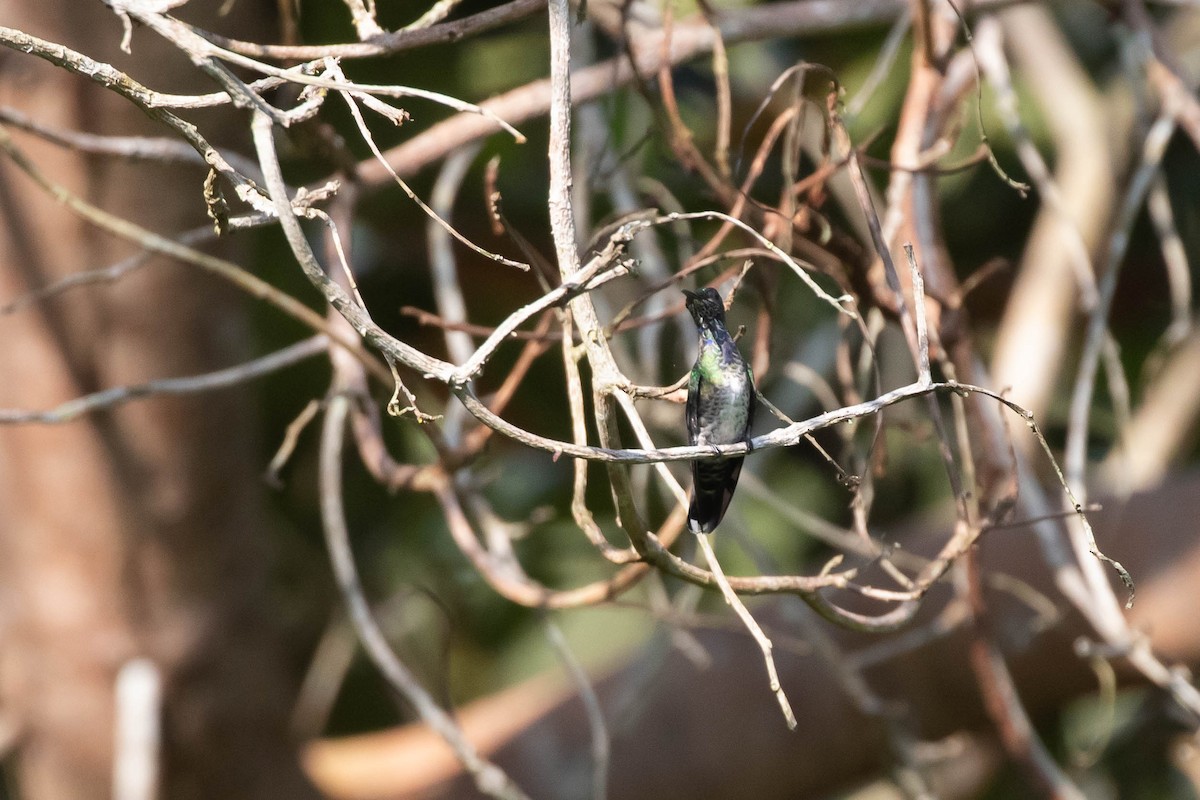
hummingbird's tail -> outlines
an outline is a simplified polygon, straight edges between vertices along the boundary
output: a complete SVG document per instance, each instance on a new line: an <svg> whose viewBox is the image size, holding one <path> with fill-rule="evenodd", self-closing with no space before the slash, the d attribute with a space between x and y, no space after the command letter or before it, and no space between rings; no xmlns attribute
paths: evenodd
<svg viewBox="0 0 1200 800"><path fill-rule="evenodd" d="M693 492L688 515L688 530L694 533L710 533L717 527L726 512L738 480L744 459L738 457L719 460L694 461L692 465L693 481Z"/></svg>

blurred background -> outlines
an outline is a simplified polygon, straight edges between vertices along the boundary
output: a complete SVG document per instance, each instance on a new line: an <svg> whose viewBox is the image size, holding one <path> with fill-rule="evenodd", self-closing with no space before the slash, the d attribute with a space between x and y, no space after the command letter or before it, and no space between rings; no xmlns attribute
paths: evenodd
<svg viewBox="0 0 1200 800"><path fill-rule="evenodd" d="M573 198L580 253L599 249L611 227L636 209L736 214L800 260L830 294L851 294L866 323L860 331L742 232L714 241L720 260L695 257L718 232L720 220L660 225L636 239L634 272L593 293L603 325L634 304L610 339L619 366L637 385L670 387L694 359L694 332L678 289L713 284L734 296L729 325L754 368L760 392L793 420L901 387L917 374L826 104L832 76L838 112L864 170L911 304L901 243L914 240L927 275L937 377L983 384L1033 412L1056 459L1082 440L1082 486L1102 548L1138 581L1127 626L1102 631L1071 600L1022 483L1019 501L988 466L1020 463L1053 500L1063 491L1025 420L1009 415L1000 435L945 397L934 405L963 422L975 454L939 429L921 400L819 434L809 443L750 456L726 522L712 542L728 575L817 575L833 556L860 570L863 584L902 590L955 531L955 486L938 445L949 440L966 489L978 504L980 547L954 563L899 632L853 632L818 618L797 596L745 600L774 642L782 680L801 724L789 733L768 688L760 651L718 593L652 569L621 594L560 610L497 589L512 558L530 585L553 593L607 580L623 568L608 561L576 524L573 462L494 434L489 439L444 385L400 370L419 410L440 420L384 414L393 387L363 371L355 421L359 454L341 459L346 525L365 594L392 650L483 754L533 797L1189 797L1200 795L1195 709L1187 705L1187 666L1200 660L1194 471L1200 342L1194 325L1193 275L1200 256L1200 9L1188 2L963 3L960 17L939 1L660 6L590 2L571 29L579 68L593 61L602 88L576 91ZM198 96L218 89L175 42L136 22L122 52L122 21L101 2L0 0L0 798L480 797L474 781L362 649L338 587L321 525L320 416L345 386L327 339L279 367L198 385L136 387L249 363L315 335L303 321L213 271L149 252L146 231L233 264L336 324L274 223L250 222L216 238L205 203L207 171L171 125L46 54L63 44L161 93ZM411 118L367 116L374 141L413 190L470 241L534 265L522 272L453 243L381 168L345 102L324 105L274 137L289 186L341 183L326 207L336 223L365 306L387 334L456 364L455 332L472 348L516 310L559 282L547 212L549 40L543 4L488 29L341 63L362 84L401 85L477 103L514 94L512 120L528 141L495 132L438 153L464 118L429 99L389 100ZM573 436L558 317L504 344L475 383L478 396L494 403L507 377L524 373L499 413L540 436L569 441ZM241 41L290 45L355 42L354 3L192 0L171 12L187 24ZM247 110L183 105L170 109L258 182ZM647 464L628 469L640 515L684 561L702 563L673 499ZM669 97L656 70L617 78L629 48L654 61L664 24L706 43L671 69ZM636 403L658 447L686 444L680 392ZM617 519L607 471L593 461L583 499L613 548L629 547ZM1089 325L1109 307L1098 377L1078 431L1078 374L1089 358ZM1010 664L1014 693L1007 711L994 705L979 653ZM468 535L496 561L483 570L448 521L447 493L465 505ZM378 27L395 32L427 10L403 1L373 7ZM448 247L465 326L454 322L436 274ZM341 281L325 226L304 228L331 275ZM834 593L846 607L876 617L901 603ZM441 30L493 7L469 0L453 6ZM283 109L304 100L294 84L261 95ZM715 60L703 13L724 33L727 61ZM260 53L281 68L313 59L312 54ZM82 413L60 404L110 389ZM1122 604L1127 594L1113 570L1103 574ZM762 407L756 434L781 425ZM1146 647L1164 673L1128 653ZM227 182L230 215L247 213ZM625 446L638 446L626 421L617 429ZM119 218L143 231L113 235ZM686 463L669 465L686 490Z"/></svg>

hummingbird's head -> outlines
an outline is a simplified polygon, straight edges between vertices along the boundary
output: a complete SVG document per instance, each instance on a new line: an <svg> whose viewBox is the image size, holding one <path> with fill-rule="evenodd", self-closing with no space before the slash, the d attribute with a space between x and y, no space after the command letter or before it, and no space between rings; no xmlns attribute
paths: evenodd
<svg viewBox="0 0 1200 800"><path fill-rule="evenodd" d="M704 328L723 327L725 323L725 310L723 300L715 288L707 287L695 292L684 289L683 292L687 298L685 304L698 328Z"/></svg>

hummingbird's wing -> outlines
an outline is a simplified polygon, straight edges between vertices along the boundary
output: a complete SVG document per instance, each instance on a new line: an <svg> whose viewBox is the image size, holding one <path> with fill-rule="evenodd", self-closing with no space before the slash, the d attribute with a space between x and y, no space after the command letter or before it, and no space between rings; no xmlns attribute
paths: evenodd
<svg viewBox="0 0 1200 800"><path fill-rule="evenodd" d="M699 436L700 426L699 397L700 393L699 388L700 377L697 369L693 368L689 378L685 417L689 444L695 445Z"/></svg>
<svg viewBox="0 0 1200 800"><path fill-rule="evenodd" d="M745 434L747 442L750 440L757 404L757 391L752 368L747 364L746 368L749 388L748 397L747 421Z"/></svg>
<svg viewBox="0 0 1200 800"><path fill-rule="evenodd" d="M729 506L743 466L743 456L716 460L698 460L692 462L693 491L688 516L688 528L695 533L709 533L717 527ZM699 399L703 393L700 386L701 380L698 370L693 372L689 384L687 414L689 441L695 444L700 426ZM757 394L750 368L746 366L749 389L747 396L745 437L748 441L757 402Z"/></svg>

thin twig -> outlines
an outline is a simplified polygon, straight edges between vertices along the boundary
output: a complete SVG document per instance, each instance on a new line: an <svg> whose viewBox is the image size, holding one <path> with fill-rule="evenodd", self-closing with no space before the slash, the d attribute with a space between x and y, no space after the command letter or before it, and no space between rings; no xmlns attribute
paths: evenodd
<svg viewBox="0 0 1200 800"><path fill-rule="evenodd" d="M13 108L0 106L0 122L29 132L55 144L85 153L136 161L180 162L208 167L202 155L187 143L172 138L141 136L110 136L89 133L46 125ZM228 152L224 157L236 169L252 179L259 173L255 162L238 154Z"/></svg>
<svg viewBox="0 0 1200 800"><path fill-rule="evenodd" d="M159 13L144 5L141 0L107 0L111 4L125 6L129 14L153 29L195 59L218 59L269 76L283 79L289 82L328 90L345 91L400 98L411 97L426 99L464 113L479 114L509 133L518 143L524 143L525 137L505 120L480 106L437 92L404 86L363 84L342 79L332 79L302 71L278 68L224 49L201 37L185 24ZM240 84L224 86L237 103L240 95L245 104L281 123L286 122L263 108L250 86Z"/></svg>
<svg viewBox="0 0 1200 800"><path fill-rule="evenodd" d="M614 237L612 244L576 273L565 278L562 284L546 293L536 300L509 315L457 370L450 379L455 382L465 382L475 377L500 344L515 332L515 328L542 311L560 305L576 296L592 290L608 281L626 274L629 270L628 264L621 261L620 256L627 238Z"/></svg>
<svg viewBox="0 0 1200 800"><path fill-rule="evenodd" d="M379 149L356 102L359 93L347 91L338 92L347 104L361 136L377 159L389 172L405 194L430 218L452 236L475 252L493 261L527 271L530 265L512 260L489 251L476 244L440 216L414 192L411 188L390 166ZM329 72L344 81L344 76L336 65L331 64Z"/></svg>
<svg viewBox="0 0 1200 800"><path fill-rule="evenodd" d="M918 371L918 383L927 384L932 383L929 350L929 340L927 328L924 287L924 282L915 258L912 244L906 242L903 246L910 270L913 292L916 326L918 357L917 361Z"/></svg>
<svg viewBox="0 0 1200 800"><path fill-rule="evenodd" d="M329 338L323 334L314 336L267 355L239 365L201 375L153 380L145 383L119 386L82 396L45 411L24 411L0 408L0 424L64 424L87 414L111 408L133 400L161 396L174 396L201 393L232 387L280 370L325 351L329 349Z"/></svg>
<svg viewBox="0 0 1200 800"><path fill-rule="evenodd" d="M364 4L364 0L342 0L350 12L358 36L360 40L366 41L382 35L385 33L375 18L374 0L368 0Z"/></svg>
<svg viewBox="0 0 1200 800"><path fill-rule="evenodd" d="M1081 500L1086 500L1085 470L1088 423L1098 367L1108 325L1108 317L1117 287L1117 279L1132 236L1132 228L1158 169L1176 125L1172 110L1167 108L1153 124L1143 143L1141 163L1129 183L1113 227L1100 276L1098 301L1090 316L1071 397L1064 462L1064 470L1070 485Z"/></svg>
<svg viewBox="0 0 1200 800"><path fill-rule="evenodd" d="M90 204L70 192L64 187L49 180L16 146L6 129L0 126L0 146L19 167L34 180L36 184L76 214L90 223L149 250L201 268L227 281L248 294L273 306L307 326L328 336L331 341L355 354L379 379L388 380L387 373L374 357L365 351L360 342L351 340L330 329L324 318L296 299L234 264L191 248L136 225ZM289 217L295 209L289 206Z"/></svg>
<svg viewBox="0 0 1200 800"><path fill-rule="evenodd" d="M391 687L401 694L414 707L421 719L453 749L456 756L471 775L479 791L488 796L508 800L527 800L527 795L498 767L482 757L467 739L450 714L443 710L392 650L372 613L361 584L351 551L342 498L342 454L345 428L350 402L343 394L335 394L329 402L322 430L320 453L320 497L323 528L336 580L364 649Z"/></svg>
<svg viewBox="0 0 1200 800"><path fill-rule="evenodd" d="M852 4L839 0L792 0L723 11L717 22L726 44L783 37L798 34L810 36L855 25L889 22L908 9L908 0L856 0ZM457 116L438 124L384 153L397 173L406 177L468 142L491 135L499 129L495 123L482 117ZM571 93L578 103L614 92L642 75L653 75L664 65L663 31L653 31L633 42L637 70L621 55L571 73ZM551 104L551 82L543 78L480 103L480 107L515 124L546 114ZM665 62L673 66L712 51L714 39L713 29L701 16L674 25ZM371 162L363 163L361 177L368 185L390 180L389 174ZM976 0L971 8L979 10L1011 4L1014 0Z"/></svg>
<svg viewBox="0 0 1200 800"><path fill-rule="evenodd" d="M343 59L370 58L389 55L416 48L459 41L523 18L539 11L545 6L545 0L513 0L505 4L462 19L422 29L409 28L376 36L369 41L356 43L309 45L270 45L232 39L192 27L198 34L224 49L250 57L306 61L328 57Z"/></svg>
<svg viewBox="0 0 1200 800"><path fill-rule="evenodd" d="M669 213L654 221L658 223L697 219L718 219L741 229L757 240L765 249L799 276L816 296L835 308L838 312L854 318L857 314L854 309L855 301L852 295L845 294L834 297L821 288L809 274L809 271L818 271L811 265L804 265L802 261L788 254L752 227L730 215L715 211L702 211L686 213ZM809 266L808 271L803 266Z"/></svg>
<svg viewBox="0 0 1200 800"><path fill-rule="evenodd" d="M626 563L638 557L637 552L631 548L621 549L614 547L605 537L587 504L587 482L588 462L581 459L573 459L573 485L571 511L576 524L584 533L592 544L605 558L614 563ZM573 345L573 317L569 310L562 314L562 354L566 379L567 398L571 417L573 442L578 445L587 445L587 425L581 376Z"/></svg>
<svg viewBox="0 0 1200 800"><path fill-rule="evenodd" d="M599 700L585 669L575 656L560 629L551 619L547 618L544 623L548 640L568 673L575 683L584 706L591 732L592 754L592 800L606 800L610 751L609 735Z"/></svg>
<svg viewBox="0 0 1200 800"><path fill-rule="evenodd" d="M1187 254L1175 222L1167 181L1160 173L1155 179L1150 188L1147 205L1149 215L1159 241L1167 276L1172 320L1162 337L1166 345L1171 346L1182 340L1193 327L1191 305L1192 283Z"/></svg>
<svg viewBox="0 0 1200 800"><path fill-rule="evenodd" d="M769 685L779 704L789 730L795 730L797 723L796 718L780 682L772 653L772 644L731 587L719 564L708 537L698 534L699 546L707 561L725 600L735 611L762 651L767 672Z"/></svg>
<svg viewBox="0 0 1200 800"><path fill-rule="evenodd" d="M855 118L863 111L877 89L891 73L901 47L912 25L911 12L907 9L897 17L886 37L871 70L855 94L846 105L845 113L850 118Z"/></svg>
<svg viewBox="0 0 1200 800"><path fill-rule="evenodd" d="M232 167L219 151L210 145L196 126L157 105L158 94L111 66L97 61L61 45L38 38L12 28L0 27L0 43L12 49L31 54L91 80L131 101L152 118L175 131L200 154L206 164L215 169L235 187L238 197L258 211L266 211L270 205L252 182Z"/></svg>
<svg viewBox="0 0 1200 800"><path fill-rule="evenodd" d="M797 721L781 685L772 652L772 644L731 586L712 548L709 535L697 534L696 538L708 564L714 582L722 594L727 604L731 606L762 651L770 689L776 697L789 730L795 730ZM648 432L634 408L631 400L623 394L617 394L618 402L643 446L648 447L652 446ZM657 471L681 507L687 505L687 497L682 487L666 468L665 464L657 464Z"/></svg>
<svg viewBox="0 0 1200 800"><path fill-rule="evenodd" d="M79 287L115 283L151 262L154 251L145 250L106 267L73 273L39 288L31 290L0 306L0 316L8 315L28 306L51 298ZM228 230L244 230L272 223L274 215L252 213L227 219ZM186 246L199 244L211 240L217 235L212 225L206 225L185 232L174 237L175 242Z"/></svg>
<svg viewBox="0 0 1200 800"><path fill-rule="evenodd" d="M266 473L266 479L268 484L275 488L281 488L283 484L280 474L296 448L303 430L314 420L322 407L321 401L312 398L288 425L279 447L269 463Z"/></svg>
<svg viewBox="0 0 1200 800"><path fill-rule="evenodd" d="M984 705L995 726L1007 753L1025 773L1030 789L1042 796L1065 800L1084 800L1084 795L1059 768L1036 732L1017 693L1012 676L990 634L990 626L977 552L973 551L965 556L967 589L966 593L975 619L970 647L970 663L984 699Z"/></svg>

